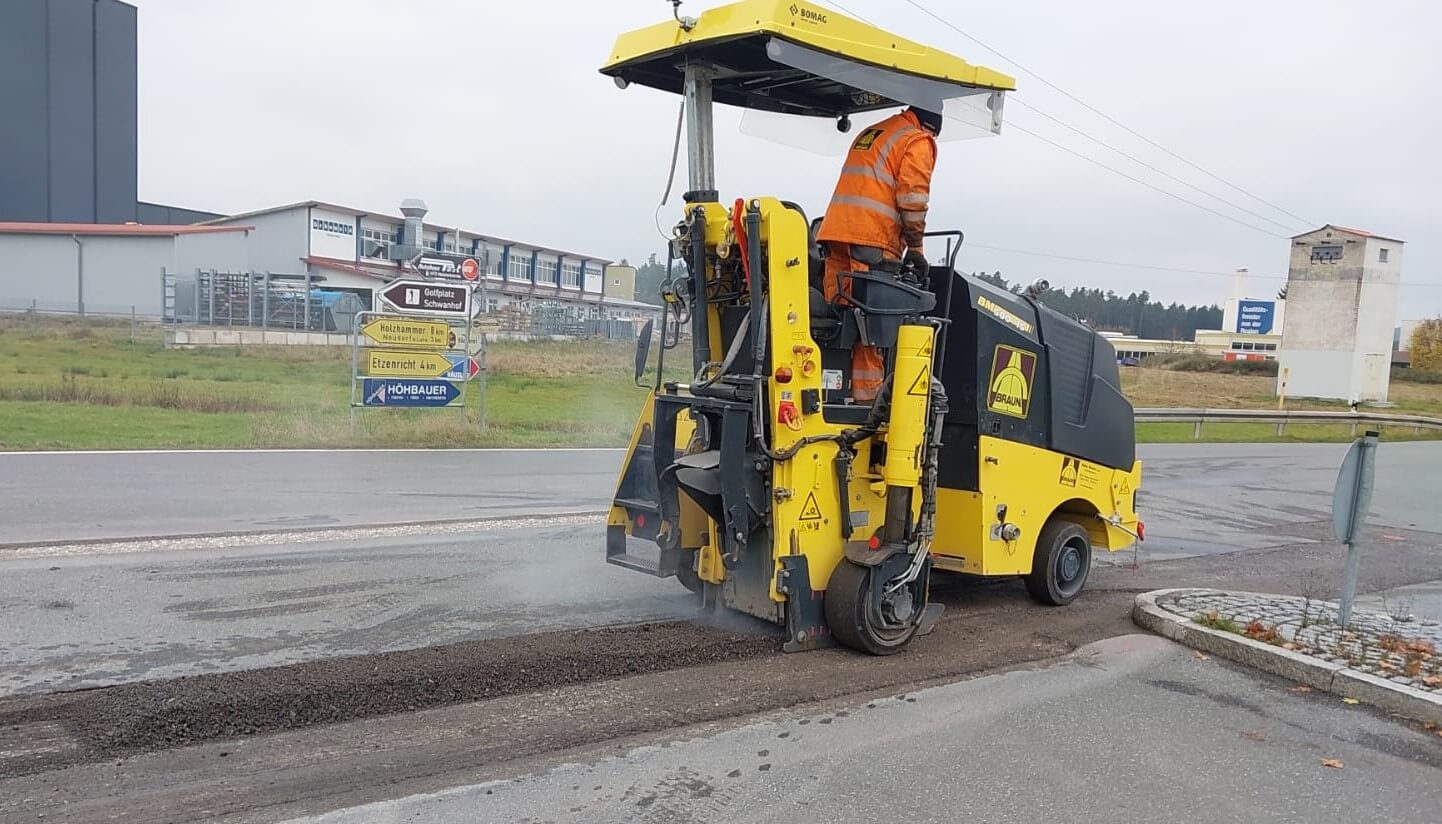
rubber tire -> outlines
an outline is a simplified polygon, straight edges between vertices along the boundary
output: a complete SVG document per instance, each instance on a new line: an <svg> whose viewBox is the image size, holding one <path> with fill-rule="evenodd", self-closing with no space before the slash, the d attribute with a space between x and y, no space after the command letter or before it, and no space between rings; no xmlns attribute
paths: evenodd
<svg viewBox="0 0 1442 824"><path fill-rule="evenodd" d="M683 563L678 569L676 577L685 588L694 594L700 594L704 588L704 584L694 566L696 559L696 553L691 553L690 565Z"/></svg>
<svg viewBox="0 0 1442 824"><path fill-rule="evenodd" d="M871 567L865 567L843 559L832 573L825 593L824 609L828 625L834 638L844 646L873 655L890 655L902 651L915 635L917 627L915 622L906 631L894 636L879 635L868 621Z"/></svg>
<svg viewBox="0 0 1442 824"><path fill-rule="evenodd" d="M1061 606L1069 604L1077 598L1083 589L1090 572L1092 554L1089 534L1085 528L1071 521L1053 518L1046 523L1039 534L1034 552L1032 572L1024 576L1027 591L1034 600L1044 605ZM1062 578L1062 563L1070 548L1080 554L1080 568L1070 581Z"/></svg>

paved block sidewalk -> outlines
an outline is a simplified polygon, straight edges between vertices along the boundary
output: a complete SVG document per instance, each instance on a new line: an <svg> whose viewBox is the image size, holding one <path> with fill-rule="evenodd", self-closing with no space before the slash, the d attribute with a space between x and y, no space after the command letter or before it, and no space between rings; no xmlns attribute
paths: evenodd
<svg viewBox="0 0 1442 824"><path fill-rule="evenodd" d="M1137 624L1177 641L1313 687L1357 699L1417 718L1442 723L1442 622L1412 616L1397 608L1389 612L1354 608L1350 627L1337 624L1337 603L1284 595L1203 589L1158 590L1139 596L1132 615Z"/></svg>

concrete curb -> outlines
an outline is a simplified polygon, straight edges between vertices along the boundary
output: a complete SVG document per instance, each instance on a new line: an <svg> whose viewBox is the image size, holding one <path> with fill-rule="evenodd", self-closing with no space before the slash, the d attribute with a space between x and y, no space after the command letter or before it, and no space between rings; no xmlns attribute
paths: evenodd
<svg viewBox="0 0 1442 824"><path fill-rule="evenodd" d="M1212 590L1193 588L1174 588L1148 592L1137 596L1132 612L1133 623L1178 643L1246 665L1255 669L1346 698L1353 698L1384 710L1418 720L1442 724L1442 697L1339 664L1318 659L1243 636L1203 626L1158 606L1158 598L1182 592L1207 592Z"/></svg>

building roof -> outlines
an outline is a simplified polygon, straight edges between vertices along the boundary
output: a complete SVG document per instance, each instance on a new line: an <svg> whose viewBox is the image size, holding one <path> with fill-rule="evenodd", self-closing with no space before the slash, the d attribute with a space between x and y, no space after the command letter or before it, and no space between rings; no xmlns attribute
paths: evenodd
<svg viewBox="0 0 1442 824"><path fill-rule="evenodd" d="M365 268L352 261L348 261L325 257L310 256L301 258L301 262L338 271L381 279L392 277L395 272L382 272Z"/></svg>
<svg viewBox="0 0 1442 824"><path fill-rule="evenodd" d="M204 221L196 225L214 225L302 208L316 207L363 217L377 218L396 223L404 222L404 218L398 214L374 211L345 206L325 201L310 200L297 202L226 216ZM510 239L458 227L423 221L423 227L433 230L464 233L494 243L505 245L513 245L547 251L606 265L614 262L609 259L587 255L552 246Z"/></svg>
<svg viewBox="0 0 1442 824"><path fill-rule="evenodd" d="M27 222L0 222L0 234L30 234L104 236L168 236L252 231L255 227L243 225L211 226L205 225L170 225L129 223L123 224L50 223Z"/></svg>
<svg viewBox="0 0 1442 824"><path fill-rule="evenodd" d="M1329 229L1362 237L1373 238L1399 243L1404 243L1406 242L1398 238L1383 236L1364 230L1342 226L1334 224L1327 224L1322 227L1292 236L1294 240Z"/></svg>

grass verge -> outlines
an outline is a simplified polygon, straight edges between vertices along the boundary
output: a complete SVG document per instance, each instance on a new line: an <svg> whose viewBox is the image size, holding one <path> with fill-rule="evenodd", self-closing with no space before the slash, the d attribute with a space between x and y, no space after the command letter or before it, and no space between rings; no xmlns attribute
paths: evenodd
<svg viewBox="0 0 1442 824"><path fill-rule="evenodd" d="M183 350L165 349L156 327L143 327L133 340L129 324L0 315L0 449L50 449L260 447L544 447L625 445L645 395L633 383L632 345L613 342L494 343L490 346L484 433L477 416L477 382L465 385L465 410L358 409L352 426L349 349L314 347L235 347ZM1123 389L1136 406L1275 407L1271 377L1132 368L1123 370ZM1349 425L1291 425L1280 435L1267 424L1207 424L1199 440L1213 442L1299 441L1334 442L1353 438ZM1399 411L1442 416L1442 385L1393 383ZM1192 442L1191 423L1138 424L1138 439L1145 442ZM683 379L687 359L672 352L668 358L667 378ZM1428 437L1404 428L1383 433L1384 440ZM1339 404L1288 402L1292 408L1344 408Z"/></svg>

